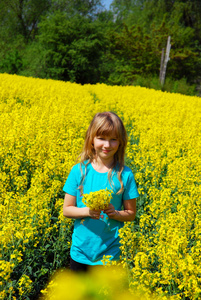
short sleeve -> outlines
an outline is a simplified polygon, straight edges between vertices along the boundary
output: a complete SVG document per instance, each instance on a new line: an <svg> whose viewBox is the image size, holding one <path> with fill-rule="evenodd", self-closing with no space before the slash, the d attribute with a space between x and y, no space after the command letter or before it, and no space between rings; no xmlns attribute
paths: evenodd
<svg viewBox="0 0 201 300"><path fill-rule="evenodd" d="M77 191L79 186L79 169L78 165L75 165L71 170L66 181L64 186L63 189L64 192L70 194L70 195L75 196L77 195Z"/></svg>
<svg viewBox="0 0 201 300"><path fill-rule="evenodd" d="M127 180L125 187L124 185L123 200L128 200L139 197L139 192L138 194L137 186L135 181L134 176L132 172L130 172L128 177Z"/></svg>

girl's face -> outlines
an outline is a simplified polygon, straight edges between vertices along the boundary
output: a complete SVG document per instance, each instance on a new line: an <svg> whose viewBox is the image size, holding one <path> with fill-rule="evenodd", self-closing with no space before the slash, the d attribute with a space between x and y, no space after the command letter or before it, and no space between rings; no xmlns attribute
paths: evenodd
<svg viewBox="0 0 201 300"><path fill-rule="evenodd" d="M102 136L96 136L94 139L93 144L94 148L97 158L99 157L100 158L108 161L113 159L114 155L117 151L119 147L120 142L119 141L116 137L117 136L104 136L100 135Z"/></svg>

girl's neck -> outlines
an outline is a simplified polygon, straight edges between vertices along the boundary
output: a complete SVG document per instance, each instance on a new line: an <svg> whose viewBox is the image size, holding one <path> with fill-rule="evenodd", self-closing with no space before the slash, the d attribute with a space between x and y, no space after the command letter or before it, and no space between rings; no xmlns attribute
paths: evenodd
<svg viewBox="0 0 201 300"><path fill-rule="evenodd" d="M94 158L91 163L94 169L99 172L102 173L108 172L112 167L114 162L114 160L107 161L103 161L99 159L95 158Z"/></svg>

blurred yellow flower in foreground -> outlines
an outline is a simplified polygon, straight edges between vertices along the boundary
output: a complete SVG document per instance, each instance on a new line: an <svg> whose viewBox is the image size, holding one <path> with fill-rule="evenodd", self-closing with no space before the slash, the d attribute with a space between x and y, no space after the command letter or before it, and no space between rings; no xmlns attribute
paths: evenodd
<svg viewBox="0 0 201 300"><path fill-rule="evenodd" d="M113 267L93 266L89 271L89 273L75 273L69 270L62 270L58 271L49 283L45 290L41 291L43 295L41 296L40 300L90 300L102 300L100 299L109 300L146 300L156 299L151 296L147 296L143 295L139 292L133 293L133 291L129 290L129 284L128 275L126 271L122 267L118 266Z"/></svg>

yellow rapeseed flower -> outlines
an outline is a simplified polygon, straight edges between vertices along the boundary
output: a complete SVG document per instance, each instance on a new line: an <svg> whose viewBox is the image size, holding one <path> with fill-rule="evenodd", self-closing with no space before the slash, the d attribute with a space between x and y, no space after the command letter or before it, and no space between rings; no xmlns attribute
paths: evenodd
<svg viewBox="0 0 201 300"><path fill-rule="evenodd" d="M98 191L94 192L90 192L89 194L83 194L83 198L82 199L83 203L91 209L94 210L103 210L107 208L108 207L112 197L112 191L107 189L102 189Z"/></svg>

